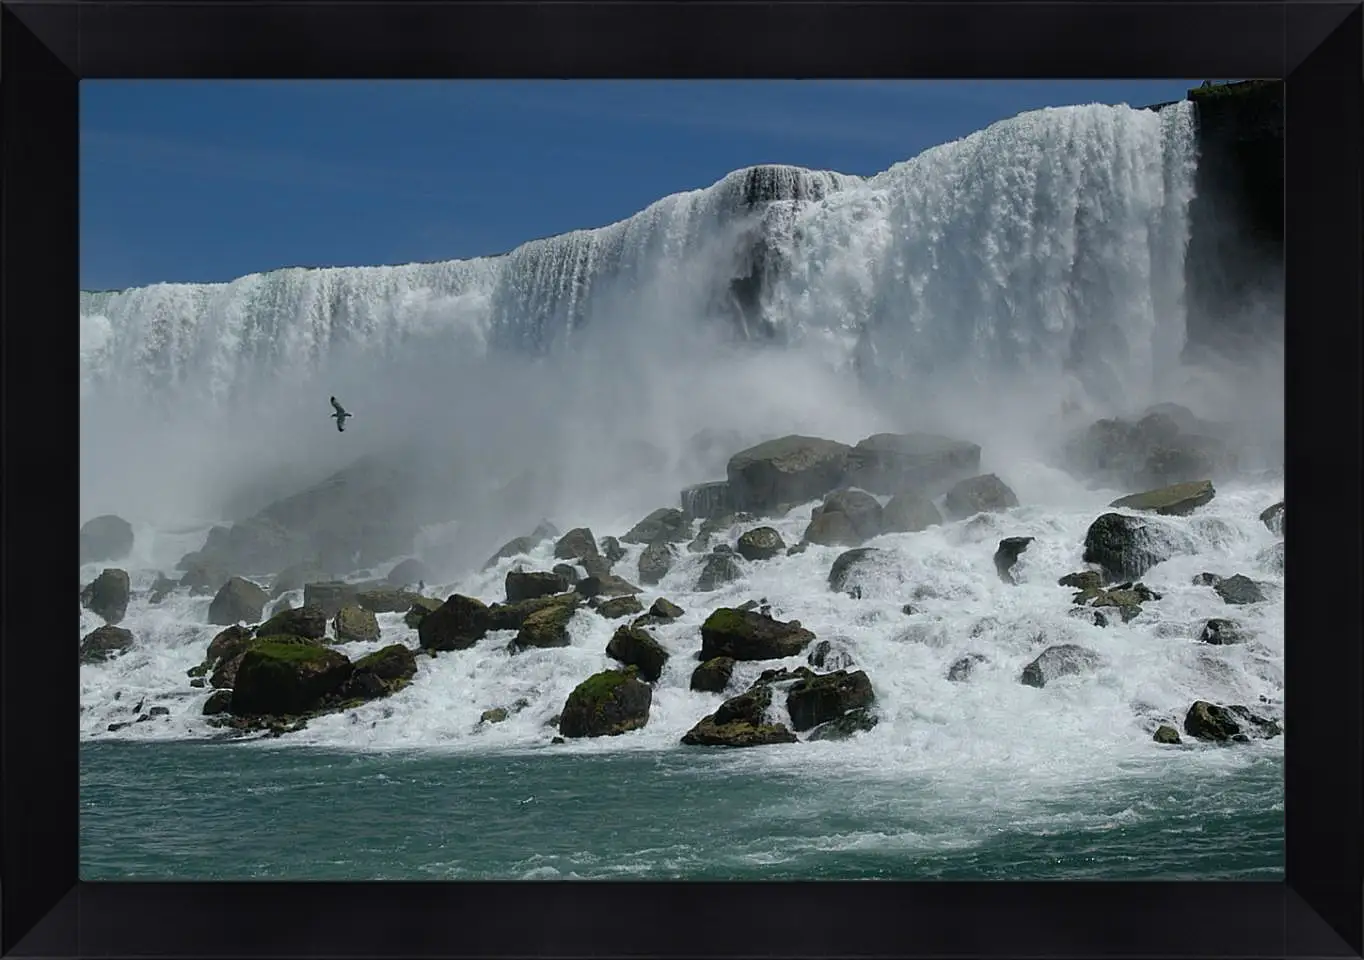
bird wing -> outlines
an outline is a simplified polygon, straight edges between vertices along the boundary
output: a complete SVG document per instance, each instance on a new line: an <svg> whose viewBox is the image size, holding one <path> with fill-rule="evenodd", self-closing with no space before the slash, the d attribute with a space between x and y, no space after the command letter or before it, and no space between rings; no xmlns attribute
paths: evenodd
<svg viewBox="0 0 1364 960"><path fill-rule="evenodd" d="M343 408L333 396L330 401L335 410L339 414L344 414L345 412Z"/></svg>

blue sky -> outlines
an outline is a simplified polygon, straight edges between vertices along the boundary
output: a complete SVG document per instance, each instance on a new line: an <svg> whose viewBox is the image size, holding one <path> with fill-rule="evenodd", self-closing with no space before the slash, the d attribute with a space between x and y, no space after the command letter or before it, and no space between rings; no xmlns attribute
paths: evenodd
<svg viewBox="0 0 1364 960"><path fill-rule="evenodd" d="M706 186L734 169L771 161L866 175L1024 110L1093 101L1139 105L1182 98L1195 81L861 81L293 81L83 81L81 85L81 288L110 289L163 281L220 281L281 266L382 264L461 258L503 252L529 239L620 220L668 193Z"/></svg>

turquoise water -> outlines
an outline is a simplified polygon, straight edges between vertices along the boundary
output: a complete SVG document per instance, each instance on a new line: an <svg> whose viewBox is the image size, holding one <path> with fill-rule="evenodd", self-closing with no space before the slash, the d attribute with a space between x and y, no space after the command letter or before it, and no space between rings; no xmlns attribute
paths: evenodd
<svg viewBox="0 0 1364 960"><path fill-rule="evenodd" d="M540 750L505 753L359 753L245 743L116 742L84 743L81 754L81 875L83 879L349 880L646 878L651 879L1282 879L1283 857L1282 756L1266 755L1221 776L1140 773L1041 795L1025 808L993 809L990 790L944 803L929 780L861 780L764 765L755 751L723 752L680 750L587 754Z"/></svg>

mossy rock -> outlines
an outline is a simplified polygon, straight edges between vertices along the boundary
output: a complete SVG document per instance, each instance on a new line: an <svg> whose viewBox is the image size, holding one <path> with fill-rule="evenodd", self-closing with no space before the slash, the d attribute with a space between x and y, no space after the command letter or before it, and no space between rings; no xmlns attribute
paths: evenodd
<svg viewBox="0 0 1364 960"><path fill-rule="evenodd" d="M126 613L130 595L130 580L125 570L111 568L105 570L93 581L81 591L80 599L82 606L104 619L106 623L112 625L121 622Z"/></svg>
<svg viewBox="0 0 1364 960"><path fill-rule="evenodd" d="M788 691L786 704L791 717L791 728L797 732L810 729L838 718L849 711L872 706L875 701L875 695L868 676L863 670L853 672L841 671L798 680Z"/></svg>
<svg viewBox="0 0 1364 960"><path fill-rule="evenodd" d="M655 638L641 627L621 626L616 631L606 648L607 655L627 666L637 667L641 676L649 682L657 682L669 658L669 654Z"/></svg>
<svg viewBox="0 0 1364 960"><path fill-rule="evenodd" d="M499 707L486 710L480 715L480 724L494 724L504 722L509 718L509 711L505 708Z"/></svg>
<svg viewBox="0 0 1364 960"><path fill-rule="evenodd" d="M642 613L644 608L636 596L631 595L622 597L613 598L600 603L595 607L596 612L606 619L611 620Z"/></svg>
<svg viewBox="0 0 1364 960"><path fill-rule="evenodd" d="M392 644L361 658L354 663L353 671L342 692L343 697L369 700L387 696L400 690L409 684L417 672L416 657L411 649L401 644Z"/></svg>
<svg viewBox="0 0 1364 960"><path fill-rule="evenodd" d="M771 702L771 687L763 685L725 701L715 712L699 721L681 740L684 745L746 747L797 742L796 735L783 725L766 722L766 712Z"/></svg>
<svg viewBox="0 0 1364 960"><path fill-rule="evenodd" d="M326 635L327 617L320 606L305 606L300 608L285 610L273 616L259 627L256 632L258 636L285 635L298 636L321 641Z"/></svg>
<svg viewBox="0 0 1364 960"><path fill-rule="evenodd" d="M468 649L484 637L490 627L489 608L479 600L454 593L440 607L426 615L418 625L419 643L422 649L441 652Z"/></svg>
<svg viewBox="0 0 1364 960"><path fill-rule="evenodd" d="M557 573L536 571L512 570L507 573L503 583L507 602L513 603L561 593L570 589L570 583L567 578Z"/></svg>
<svg viewBox="0 0 1364 960"><path fill-rule="evenodd" d="M358 605L345 606L336 615L333 621L333 628L338 642L373 642L380 638L380 629L375 613Z"/></svg>
<svg viewBox="0 0 1364 960"><path fill-rule="evenodd" d="M781 659L799 654L816 639L813 633L802 628L795 622L787 623L750 611L741 611L730 608L720 608L713 612L702 625L702 659L725 656L740 660L756 660Z"/></svg>
<svg viewBox="0 0 1364 960"><path fill-rule="evenodd" d="M1108 505L1113 508L1123 508L1172 516L1186 516L1213 500L1215 496L1215 489L1212 481L1205 480L1194 482L1180 483L1120 498Z"/></svg>
<svg viewBox="0 0 1364 960"><path fill-rule="evenodd" d="M514 642L517 647L553 648L570 646L571 640L566 628L577 610L577 602L565 601L550 605L526 617Z"/></svg>
<svg viewBox="0 0 1364 960"><path fill-rule="evenodd" d="M520 601L514 603L494 604L487 608L488 630L519 630L531 615L553 606L565 604L576 607L582 597L575 592L570 592Z"/></svg>
<svg viewBox="0 0 1364 960"><path fill-rule="evenodd" d="M305 638L282 635L276 635L265 638L248 635L238 644L232 647L217 661L210 679L210 685L216 689L231 688L235 686L237 673L245 656L248 651L266 640L278 644L306 645L320 648L322 643Z"/></svg>
<svg viewBox="0 0 1364 960"><path fill-rule="evenodd" d="M1103 575L1097 571L1088 570L1065 575L1058 580L1058 585L1077 589L1082 591L1097 590L1103 586L1104 580Z"/></svg>
<svg viewBox="0 0 1364 960"><path fill-rule="evenodd" d="M596 674L579 684L568 697L561 715L559 729L562 736L575 738L619 735L647 725L652 698L652 688L638 678L638 669L631 667L623 670L608 670Z"/></svg>
<svg viewBox="0 0 1364 960"><path fill-rule="evenodd" d="M232 577L219 590L209 608L208 617L210 624L227 625L240 622L259 623L269 595L259 585L240 577Z"/></svg>
<svg viewBox="0 0 1364 960"><path fill-rule="evenodd" d="M736 552L745 559L754 562L769 560L784 552L787 545L777 530L769 526L762 526L747 531L739 537L736 547Z"/></svg>
<svg viewBox="0 0 1364 960"><path fill-rule="evenodd" d="M79 662L86 665L105 662L124 653L134 645L134 636L130 631L110 624L106 624L92 631L81 640L79 651Z"/></svg>
<svg viewBox="0 0 1364 960"><path fill-rule="evenodd" d="M691 675L689 687L692 691L700 692L721 693L729 685L736 662L733 657L721 657L710 658L697 666Z"/></svg>
<svg viewBox="0 0 1364 960"><path fill-rule="evenodd" d="M418 629L421 622L427 614L439 608L444 602L436 598L418 597L413 603L404 616L404 622L409 628Z"/></svg>
<svg viewBox="0 0 1364 960"><path fill-rule="evenodd" d="M255 644L243 657L233 687L231 711L237 716L298 715L317 709L327 697L339 693L350 677L353 669L350 661L335 650L307 643L283 643L272 638Z"/></svg>
<svg viewBox="0 0 1364 960"><path fill-rule="evenodd" d="M1183 743L1176 728L1162 723L1154 732L1153 739L1156 743L1171 745Z"/></svg>
<svg viewBox="0 0 1364 960"><path fill-rule="evenodd" d="M814 727L805 738L810 741L845 740L861 732L868 732L875 728L880 718L868 708L857 708L849 711L841 716Z"/></svg>

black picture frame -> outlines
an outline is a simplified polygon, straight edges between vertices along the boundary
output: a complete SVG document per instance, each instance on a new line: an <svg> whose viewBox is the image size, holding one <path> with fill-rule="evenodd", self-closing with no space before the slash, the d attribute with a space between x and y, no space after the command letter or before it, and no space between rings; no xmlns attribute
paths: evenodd
<svg viewBox="0 0 1364 960"><path fill-rule="evenodd" d="M18 956L400 955L501 956L914 956L941 955L1359 956L1361 952L1361 603L1361 166L1363 14L1359 3L544 3L86 3L19 1L0 3L0 312L4 579L0 729L3 845L0 849L0 951ZM76 646L50 637L49 611L63 608L62 572L73 565L76 541L54 536L77 497L76 445L66 435L77 423L78 79L140 77L465 77L1266 77L1286 80L1287 488L1294 504L1287 615L1286 880L1282 883L677 884L673 883L182 884L78 882Z"/></svg>

